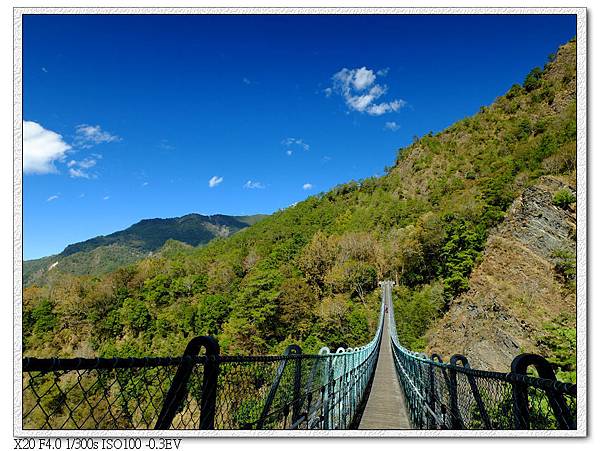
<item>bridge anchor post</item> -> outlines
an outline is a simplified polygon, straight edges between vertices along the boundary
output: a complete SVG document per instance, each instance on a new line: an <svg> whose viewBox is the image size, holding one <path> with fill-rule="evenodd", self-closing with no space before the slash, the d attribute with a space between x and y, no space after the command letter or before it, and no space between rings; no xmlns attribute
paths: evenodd
<svg viewBox="0 0 600 451"><path fill-rule="evenodd" d="M165 399L154 429L159 430L165 430L170 428L173 420L188 393L188 384L191 374L196 363L193 358L198 355L203 346L206 350L206 360L202 385L202 392L200 418L200 429L214 429L214 421L216 405L216 396L219 361L219 344L213 337L207 336L193 338L188 344Z"/></svg>
<svg viewBox="0 0 600 451"><path fill-rule="evenodd" d="M529 366L534 366L538 372L538 376L543 379L554 381L554 385L544 387L548 402L554 414L559 429L577 429L576 421L574 421L563 395L555 387L562 385L557 380L553 369L551 365L546 359L539 355L533 354L521 354L512 361L511 368L511 373L523 377L527 376L527 370ZM531 429L531 423L529 401L528 384L518 380L512 381L513 391L512 395L513 405L513 417L515 429ZM574 389L572 395L576 396Z"/></svg>

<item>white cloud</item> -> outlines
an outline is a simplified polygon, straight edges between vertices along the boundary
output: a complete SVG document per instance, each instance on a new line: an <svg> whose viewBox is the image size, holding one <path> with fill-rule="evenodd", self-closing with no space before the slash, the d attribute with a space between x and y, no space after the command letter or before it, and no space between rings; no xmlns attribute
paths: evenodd
<svg viewBox="0 0 600 451"><path fill-rule="evenodd" d="M77 163L79 167L86 169L88 169L96 165L97 161L96 159L90 158L89 157L82 160Z"/></svg>
<svg viewBox="0 0 600 451"><path fill-rule="evenodd" d="M290 156L293 154L293 151L288 149L286 152L287 155Z"/></svg>
<svg viewBox="0 0 600 451"><path fill-rule="evenodd" d="M403 100L399 99L388 101L380 101L381 97L387 93L387 86L376 83L377 76L386 76L388 68L380 70L376 73L372 70L365 67L353 69L343 68L332 76L333 88L326 88L325 93L329 97L333 91L343 97L347 106L350 110L368 114L373 116L377 116L391 112L397 111L407 103Z"/></svg>
<svg viewBox="0 0 600 451"><path fill-rule="evenodd" d="M376 77L373 71L366 68L367 67L363 67L356 70L355 68L351 81L354 86L356 90L362 90L374 83Z"/></svg>
<svg viewBox="0 0 600 451"><path fill-rule="evenodd" d="M48 70L44 67L41 68L41 69L44 73L48 73Z"/></svg>
<svg viewBox="0 0 600 451"><path fill-rule="evenodd" d="M104 195L103 200L109 200L110 198L110 196L105 196Z"/></svg>
<svg viewBox="0 0 600 451"><path fill-rule="evenodd" d="M390 121L385 123L384 129L394 131L398 130L401 127L394 121Z"/></svg>
<svg viewBox="0 0 600 451"><path fill-rule="evenodd" d="M305 190L309 190L313 188L313 185L310 183L306 183L301 187Z"/></svg>
<svg viewBox="0 0 600 451"><path fill-rule="evenodd" d="M244 77L242 80L244 84L249 85L251 84L251 82L248 78Z"/></svg>
<svg viewBox="0 0 600 451"><path fill-rule="evenodd" d="M94 154L95 158L87 157L80 161L72 160L67 163L67 165L69 168L69 175L74 178L84 178L88 179L93 178L97 178L97 174L90 174L87 170L93 167L97 164L97 158L102 158L101 155Z"/></svg>
<svg viewBox="0 0 600 451"><path fill-rule="evenodd" d="M256 181L248 180L243 186L244 188L249 189L264 189L265 187L265 185L258 181Z"/></svg>
<svg viewBox="0 0 600 451"><path fill-rule="evenodd" d="M92 176L86 172L80 169L74 168L70 168L68 172L69 172L70 177L75 178L83 178L90 179Z"/></svg>
<svg viewBox="0 0 600 451"><path fill-rule="evenodd" d="M210 188L212 188L218 185L223 182L223 178L224 177L214 176L209 180L208 184Z"/></svg>
<svg viewBox="0 0 600 451"><path fill-rule="evenodd" d="M143 186L144 187L149 185L149 182L143 182L141 186Z"/></svg>
<svg viewBox="0 0 600 451"><path fill-rule="evenodd" d="M391 102L385 102L378 104L370 106L367 111L370 115L377 116L388 113L389 112L393 112L397 111L401 108L406 105L406 101L399 99L401 100L395 100Z"/></svg>
<svg viewBox="0 0 600 451"><path fill-rule="evenodd" d="M47 202L50 202L55 200L59 198L59 196L57 195L54 195L50 196L47 200Z"/></svg>
<svg viewBox="0 0 600 451"><path fill-rule="evenodd" d="M67 151L72 147L64 141L61 135L52 131L45 129L38 123L31 121L23 121L23 169L25 174L37 174L54 173L58 172L53 162L64 160Z"/></svg>
<svg viewBox="0 0 600 451"><path fill-rule="evenodd" d="M100 125L95 125L81 124L76 127L76 131L74 143L75 146L81 148L90 148L99 144L120 141L121 138L101 129Z"/></svg>
<svg viewBox="0 0 600 451"><path fill-rule="evenodd" d="M293 154L292 153L290 148L297 147L305 151L307 151L310 149L310 145L306 143L301 139L295 138L287 138L283 140L282 140L281 144L287 147L289 149L285 152L289 155Z"/></svg>

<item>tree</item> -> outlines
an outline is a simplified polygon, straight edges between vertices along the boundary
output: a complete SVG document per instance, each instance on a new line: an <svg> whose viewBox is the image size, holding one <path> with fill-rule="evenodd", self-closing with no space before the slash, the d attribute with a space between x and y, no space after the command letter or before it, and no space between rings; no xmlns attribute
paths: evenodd
<svg viewBox="0 0 600 451"><path fill-rule="evenodd" d="M326 277L326 283L331 286L332 291L335 293L349 292L351 296L356 294L364 305L365 299L365 294L373 290L377 285L377 273L374 267L368 264L354 260L348 260L331 268Z"/></svg>
<svg viewBox="0 0 600 451"><path fill-rule="evenodd" d="M539 67L535 67L526 77L523 86L527 92L529 92L540 87L541 85L541 79L544 72Z"/></svg>
<svg viewBox="0 0 600 451"><path fill-rule="evenodd" d="M310 331L314 321L314 314L313 309L317 302L317 298L314 291L302 278L295 277L285 279L281 286L279 305L279 318L285 330L286 335L290 335L295 338L301 340L305 338Z"/></svg>
<svg viewBox="0 0 600 451"><path fill-rule="evenodd" d="M551 133L545 133L543 136L539 145L534 151L533 157L536 163L540 163L544 159L553 154L558 148L558 144L555 136Z"/></svg>
<svg viewBox="0 0 600 451"><path fill-rule="evenodd" d="M322 287L324 282L325 275L334 263L338 252L336 240L326 236L322 231L317 231L313 236L310 242L303 250L298 259L298 266L304 274L308 282L313 286Z"/></svg>
<svg viewBox="0 0 600 451"><path fill-rule="evenodd" d="M230 302L222 295L213 295L209 294L201 297L196 307L195 328L195 332L199 335L218 335L222 330L222 326L228 317L231 310Z"/></svg>
<svg viewBox="0 0 600 451"><path fill-rule="evenodd" d="M368 263L375 263L376 259L375 253L376 253L377 242L372 235L366 232L350 232L341 236L339 240L339 252L337 256L337 261L345 261L351 259Z"/></svg>
<svg viewBox="0 0 600 451"><path fill-rule="evenodd" d="M428 285L423 285L417 288L413 289L403 286L398 286L394 287L394 295L395 317L397 324L397 329L400 342L409 349L417 351L422 350L425 346L424 336L431 323L437 318L444 307L444 290L442 285L438 280Z"/></svg>
<svg viewBox="0 0 600 451"><path fill-rule="evenodd" d="M509 99L513 99L513 98L518 96L519 95L523 92L523 88L518 84L514 84L507 93L506 96Z"/></svg>
<svg viewBox="0 0 600 451"><path fill-rule="evenodd" d="M45 333L54 330L58 323L56 316L53 310L55 305L48 299L43 299L37 306L32 309L31 314L31 319L33 323L33 329L34 333Z"/></svg>
<svg viewBox="0 0 600 451"><path fill-rule="evenodd" d="M240 285L238 294L232 306L231 317L225 329L238 347L248 352L266 352L269 341L283 338L280 328L280 320L277 316L280 288L283 279L281 273L276 269L271 267L265 262L260 262L246 277Z"/></svg>
<svg viewBox="0 0 600 451"><path fill-rule="evenodd" d="M127 298L123 304L120 313L121 322L124 326L128 327L133 331L137 333L144 331L148 328L151 322L151 317L147 307L143 301L131 298Z"/></svg>
<svg viewBox="0 0 600 451"><path fill-rule="evenodd" d="M334 352L337 347L341 345L345 345L345 338L348 326L347 320L350 309L350 304L345 294L336 294L323 298L317 311L319 318L319 329L321 334L326 340L330 349Z"/></svg>
<svg viewBox="0 0 600 451"><path fill-rule="evenodd" d="M449 300L464 291L468 290L468 278L482 249L486 238L485 231L478 227L470 221L463 218L455 218L448 216L448 224L446 228L447 235L447 239L442 249L442 265L440 269L440 275L443 277L446 299Z"/></svg>
<svg viewBox="0 0 600 451"><path fill-rule="evenodd" d="M208 292L213 293L221 293L228 290L228 288L232 288L236 279L236 274L232 264L226 261L222 258L210 263L207 273L208 273L207 288Z"/></svg>
<svg viewBox="0 0 600 451"><path fill-rule="evenodd" d="M255 248L253 246L248 252L244 259L243 258L242 266L245 272L247 272L251 270L259 260L261 258L260 257Z"/></svg>
<svg viewBox="0 0 600 451"><path fill-rule="evenodd" d="M165 274L159 274L154 277L143 282L142 296L145 301L153 305L165 305L169 302L170 296L170 287L172 280L170 277Z"/></svg>
<svg viewBox="0 0 600 451"><path fill-rule="evenodd" d="M398 229L391 234L390 241L392 269L396 284L405 283L409 285L414 285L422 281L422 276L420 268L425 264L423 247L418 237L418 233L414 225L410 225L402 229Z"/></svg>

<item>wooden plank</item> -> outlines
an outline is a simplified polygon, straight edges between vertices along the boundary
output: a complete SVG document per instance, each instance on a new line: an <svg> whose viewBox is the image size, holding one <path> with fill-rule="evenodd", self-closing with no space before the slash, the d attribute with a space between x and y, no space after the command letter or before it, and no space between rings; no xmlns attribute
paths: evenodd
<svg viewBox="0 0 600 451"><path fill-rule="evenodd" d="M385 313L381 346L373 382L365 410L358 429L411 429L403 391L399 384L395 370L388 328L388 314Z"/></svg>

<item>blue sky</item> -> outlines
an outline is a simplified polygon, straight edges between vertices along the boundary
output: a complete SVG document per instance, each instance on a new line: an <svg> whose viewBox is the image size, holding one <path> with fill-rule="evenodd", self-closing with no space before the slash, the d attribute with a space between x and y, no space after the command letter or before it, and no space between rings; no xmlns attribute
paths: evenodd
<svg viewBox="0 0 600 451"><path fill-rule="evenodd" d="M144 218L180 216L192 212L234 214L269 213L344 182L380 174L395 161L397 150L429 131L437 132L495 100L516 82L521 82L532 67L542 66L557 47L575 35L575 16L82 16L25 16L23 29L24 153L24 258L29 259L60 252L67 244L122 229Z"/></svg>

